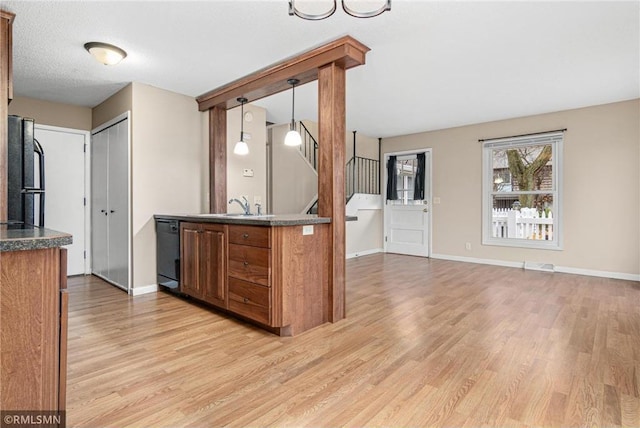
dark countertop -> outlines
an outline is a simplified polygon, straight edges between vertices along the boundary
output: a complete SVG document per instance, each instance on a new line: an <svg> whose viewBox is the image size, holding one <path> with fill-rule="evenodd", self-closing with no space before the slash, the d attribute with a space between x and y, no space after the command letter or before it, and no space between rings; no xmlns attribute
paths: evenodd
<svg viewBox="0 0 640 428"><path fill-rule="evenodd" d="M236 224L266 226L288 226L330 223L331 219L327 217L319 217L316 215L292 214L279 215L265 215L261 216L255 215L250 216L221 214L171 214L169 215L155 214L154 219L166 219L195 222L206 223Z"/></svg>
<svg viewBox="0 0 640 428"><path fill-rule="evenodd" d="M16 223L0 223L0 252L30 250L52 248L72 244L72 235L54 230Z"/></svg>

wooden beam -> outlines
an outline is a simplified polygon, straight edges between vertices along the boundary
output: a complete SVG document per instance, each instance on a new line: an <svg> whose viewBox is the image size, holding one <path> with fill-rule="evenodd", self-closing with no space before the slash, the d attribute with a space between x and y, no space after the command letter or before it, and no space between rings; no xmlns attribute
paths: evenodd
<svg viewBox="0 0 640 428"><path fill-rule="evenodd" d="M319 139L320 143L318 147L319 162L318 167L318 216L331 218L328 247L330 251L328 261L329 321L335 322L345 317L345 204L345 132L346 126L345 109L345 68L334 62L320 68L318 73Z"/></svg>
<svg viewBox="0 0 640 428"><path fill-rule="evenodd" d="M210 188L209 193L210 197L209 206L210 213L227 213L227 131L226 110L218 107L214 107L209 110L209 138Z"/></svg>
<svg viewBox="0 0 640 428"><path fill-rule="evenodd" d="M345 317L345 169L345 131L346 127L345 86L346 70L365 63L365 55L370 49L350 36L346 36L265 68L205 94L197 98L200 111L209 110L210 184L210 213L225 213L227 205L226 110L239 105L236 99L241 96L246 97L250 102L289 89L288 78L298 78L302 84L318 79L319 97L319 165L318 172L319 216L331 218L327 249L325 269L327 276L326 287L323 293L329 297L326 307L327 319L331 322L337 322Z"/></svg>
<svg viewBox="0 0 640 428"><path fill-rule="evenodd" d="M8 166L7 123L8 103L13 96L12 71L12 23L15 17L12 13L0 10L0 222L6 221L8 217L8 190L7 186Z"/></svg>
<svg viewBox="0 0 640 428"><path fill-rule="evenodd" d="M318 68L331 63L339 64L345 70L365 63L365 55L370 49L350 36L345 36L336 40L284 60L197 97L200 112L216 106L222 108L229 109L239 105L236 99L241 96L246 97L249 102L290 89L287 79L296 78L300 80L301 85L318 79Z"/></svg>

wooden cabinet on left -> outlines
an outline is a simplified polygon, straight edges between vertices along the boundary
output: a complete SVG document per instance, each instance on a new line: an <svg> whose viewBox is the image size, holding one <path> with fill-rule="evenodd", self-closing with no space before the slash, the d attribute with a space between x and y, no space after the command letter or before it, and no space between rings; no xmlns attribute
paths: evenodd
<svg viewBox="0 0 640 428"><path fill-rule="evenodd" d="M13 83L12 79L13 75L12 56L12 25L15 15L9 12L0 10L0 31L2 36L0 39L2 45L0 48L0 56L1 54L0 64L2 68L2 79L7 88L7 99L9 103L13 97Z"/></svg>
<svg viewBox="0 0 640 428"><path fill-rule="evenodd" d="M6 221L7 217L7 135L7 125L8 103L13 97L12 68L12 23L15 15L9 12L0 10L0 98L2 101L0 103L0 222ZM3 101L7 98L7 102Z"/></svg>
<svg viewBox="0 0 640 428"><path fill-rule="evenodd" d="M181 237L181 292L219 307L227 308L226 266L227 256L227 226L220 224L203 224L182 222L180 227Z"/></svg>
<svg viewBox="0 0 640 428"><path fill-rule="evenodd" d="M64 411L66 394L66 357L68 302L66 286L66 248L53 248L0 252L0 341L1 347L0 410L51 411Z"/></svg>

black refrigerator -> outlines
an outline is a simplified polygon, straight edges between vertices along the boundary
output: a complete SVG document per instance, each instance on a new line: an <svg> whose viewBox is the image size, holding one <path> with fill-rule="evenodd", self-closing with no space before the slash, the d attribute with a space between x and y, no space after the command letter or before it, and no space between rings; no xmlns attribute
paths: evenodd
<svg viewBox="0 0 640 428"><path fill-rule="evenodd" d="M9 114L8 119L8 196L8 222L19 222L28 225L44 226L45 213L44 208L45 194L44 177L44 154L41 146L34 137L34 120Z"/></svg>

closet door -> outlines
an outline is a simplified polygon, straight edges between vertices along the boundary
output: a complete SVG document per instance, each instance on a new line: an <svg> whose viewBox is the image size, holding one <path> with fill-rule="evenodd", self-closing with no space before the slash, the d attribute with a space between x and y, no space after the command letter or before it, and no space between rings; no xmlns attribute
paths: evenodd
<svg viewBox="0 0 640 428"><path fill-rule="evenodd" d="M129 172L128 118L107 129L109 133L108 171L108 224L109 242L108 249L109 271L109 279L124 288L129 288L129 242L128 237L129 189L128 170Z"/></svg>
<svg viewBox="0 0 640 428"><path fill-rule="evenodd" d="M130 286L129 273L129 261L130 257L129 248L129 146L128 117L123 119L115 120L109 126L92 135L92 193L91 197L92 205L92 272L119 287L128 290Z"/></svg>
<svg viewBox="0 0 640 428"><path fill-rule="evenodd" d="M91 154L91 250L92 272L107 279L109 273L108 270L108 207L107 190L108 176L108 153L109 145L108 130L92 135Z"/></svg>

